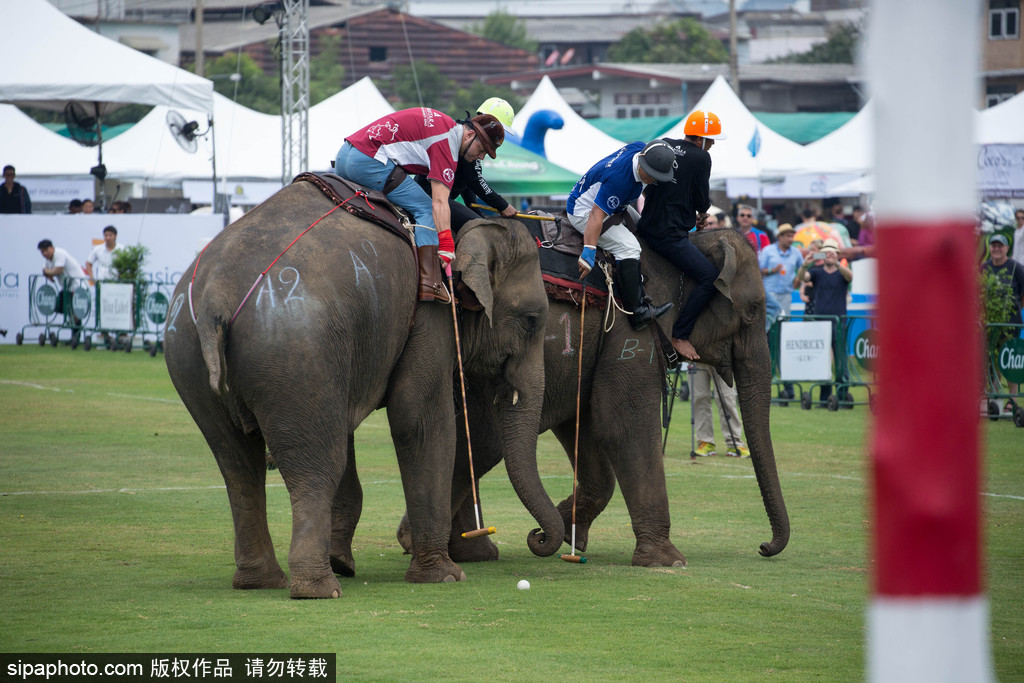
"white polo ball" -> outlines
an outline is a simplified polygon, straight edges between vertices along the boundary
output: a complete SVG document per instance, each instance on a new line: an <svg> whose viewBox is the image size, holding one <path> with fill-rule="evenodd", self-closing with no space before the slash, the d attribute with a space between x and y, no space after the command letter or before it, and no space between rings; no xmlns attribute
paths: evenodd
<svg viewBox="0 0 1024 683"><path fill-rule="evenodd" d="M520 580L517 584L517 588L520 590L530 590L530 585L529 581L525 580Z"/></svg>

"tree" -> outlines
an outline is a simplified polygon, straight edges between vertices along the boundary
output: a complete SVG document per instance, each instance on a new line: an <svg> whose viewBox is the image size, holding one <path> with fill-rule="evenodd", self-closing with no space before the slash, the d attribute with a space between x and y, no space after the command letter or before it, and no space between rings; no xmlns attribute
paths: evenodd
<svg viewBox="0 0 1024 683"><path fill-rule="evenodd" d="M854 23L844 22L831 28L826 42L815 45L809 51L801 53L794 53L769 61L773 63L854 63L856 58L857 47L861 37L860 27Z"/></svg>
<svg viewBox="0 0 1024 683"><path fill-rule="evenodd" d="M723 63L728 61L728 52L721 42L713 37L695 19L684 18L673 22L659 24L648 30L637 28L624 35L620 41L609 48L607 61L629 63Z"/></svg>
<svg viewBox="0 0 1024 683"><path fill-rule="evenodd" d="M423 106L445 111L449 108L450 102L448 98L456 89L454 81L444 76L436 65L420 60L416 60L411 64L396 65L392 70L392 78L390 82L377 83L378 88L398 99L395 109L402 109Z"/></svg>
<svg viewBox="0 0 1024 683"><path fill-rule="evenodd" d="M222 95L249 108L269 114L280 114L280 82L277 74L267 75L250 55L230 53L205 62L205 75L214 82L214 89ZM234 80L230 77L235 73L239 73L239 78ZM194 71L194 65L190 65L189 69Z"/></svg>
<svg viewBox="0 0 1024 683"><path fill-rule="evenodd" d="M342 90L346 71L343 65L342 44L342 37L338 35L319 35L320 53L310 59L310 105L315 105Z"/></svg>
<svg viewBox="0 0 1024 683"><path fill-rule="evenodd" d="M486 39L512 47L519 48L532 53L537 51L537 43L529 38L528 32L524 22L514 16L499 9L485 17L482 25L474 24L469 27L469 31Z"/></svg>

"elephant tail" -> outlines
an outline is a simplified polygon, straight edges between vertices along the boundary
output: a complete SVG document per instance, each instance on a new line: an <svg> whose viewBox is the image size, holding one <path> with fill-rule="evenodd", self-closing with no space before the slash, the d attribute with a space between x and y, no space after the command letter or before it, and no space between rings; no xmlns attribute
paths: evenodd
<svg viewBox="0 0 1024 683"><path fill-rule="evenodd" d="M216 314L201 316L196 323L197 331L204 361L208 369L210 386L216 395L223 395L227 393L225 348L228 335L228 323L224 317Z"/></svg>

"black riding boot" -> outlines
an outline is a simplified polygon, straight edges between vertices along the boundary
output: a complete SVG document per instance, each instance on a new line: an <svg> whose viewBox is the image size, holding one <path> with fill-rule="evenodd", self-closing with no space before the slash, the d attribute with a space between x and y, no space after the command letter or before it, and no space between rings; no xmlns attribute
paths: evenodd
<svg viewBox="0 0 1024 683"><path fill-rule="evenodd" d="M632 311L629 320L632 328L636 331L642 330L655 318L659 317L672 308L671 302L655 307L649 298L643 292L639 261L635 259L624 259L617 262L616 271L618 275L619 292L625 309Z"/></svg>

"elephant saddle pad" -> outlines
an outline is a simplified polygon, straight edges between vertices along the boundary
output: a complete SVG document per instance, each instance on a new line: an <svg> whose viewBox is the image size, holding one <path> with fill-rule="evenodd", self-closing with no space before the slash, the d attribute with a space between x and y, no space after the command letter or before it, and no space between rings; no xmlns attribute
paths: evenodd
<svg viewBox="0 0 1024 683"><path fill-rule="evenodd" d="M411 229L405 226L410 224L409 218L402 209L392 204L382 192L369 189L335 174L304 172L295 177L293 183L303 181L312 183L337 205L341 205L352 214L381 226L399 236L415 250Z"/></svg>
<svg viewBox="0 0 1024 683"><path fill-rule="evenodd" d="M552 218L554 220L523 220L538 245L540 265L547 295L550 299L575 302L579 295L574 296L572 292L581 292L585 283L589 295L604 299L608 292L604 273L600 266L601 262L614 263L614 258L602 249L598 249L597 265L593 268L584 281L580 282L577 262L583 248L582 235L571 226L563 213L560 217L538 212L538 215Z"/></svg>

